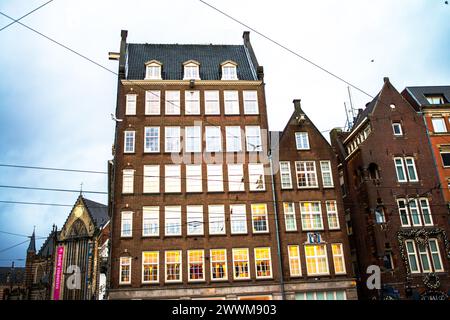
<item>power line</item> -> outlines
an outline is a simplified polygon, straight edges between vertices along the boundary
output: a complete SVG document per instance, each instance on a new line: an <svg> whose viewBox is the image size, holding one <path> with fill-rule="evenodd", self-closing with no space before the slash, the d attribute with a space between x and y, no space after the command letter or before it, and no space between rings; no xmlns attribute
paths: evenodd
<svg viewBox="0 0 450 320"><path fill-rule="evenodd" d="M33 13L42 8L48 4L54 1L55 0L51 0L47 2L34 9L26 14L17 19L12 22L1 28L0 27L0 32L4 30L14 24L19 22L21 20Z"/></svg>
<svg viewBox="0 0 450 320"><path fill-rule="evenodd" d="M80 193L80 191L78 190L50 188L29 187L23 186L16 186L0 185L0 188L18 189L29 190L48 191L59 192L63 192ZM108 194L108 192L94 191L87 191L83 190L82 193L95 194Z"/></svg>
<svg viewBox="0 0 450 320"><path fill-rule="evenodd" d="M12 235L17 236L29 238L31 238L31 236L27 235L14 233L3 231L0 230L0 233ZM36 239L43 239L47 237L43 237L37 236Z"/></svg>
<svg viewBox="0 0 450 320"><path fill-rule="evenodd" d="M30 240L26 240L22 242L12 246L5 248L1 250L0 249L0 253L2 253L6 251L14 248L24 244L28 242Z"/></svg>

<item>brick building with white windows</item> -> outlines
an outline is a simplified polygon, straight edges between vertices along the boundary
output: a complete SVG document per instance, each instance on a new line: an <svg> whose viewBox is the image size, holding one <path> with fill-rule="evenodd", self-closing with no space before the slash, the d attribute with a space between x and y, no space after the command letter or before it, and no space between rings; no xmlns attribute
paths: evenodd
<svg viewBox="0 0 450 320"><path fill-rule="evenodd" d="M449 272L450 244L448 237L449 227L449 210L444 200L427 134L426 125L421 117L385 77L383 87L379 94L359 112L352 129L348 133L336 129L331 134L332 143L339 155L339 173L346 215L346 222L352 248L352 260L356 267L359 283L359 297L364 298L393 299L448 299L450 284ZM367 268L372 265L381 267L381 288L377 290L369 290L365 283L368 277Z"/></svg>
<svg viewBox="0 0 450 320"><path fill-rule="evenodd" d="M108 289L110 299L280 299L284 296L277 255L277 238L268 155L267 132L268 128L262 67L258 63L249 40L249 32L244 32L244 45L201 45L133 44L126 42L127 32L122 30L121 53L111 53L110 58L119 60L119 70L114 158L110 165L110 206L112 238L111 247L111 264Z"/></svg>
<svg viewBox="0 0 450 320"><path fill-rule="evenodd" d="M274 183L279 221L281 258L286 299L310 300L337 299L357 299L356 284L350 258L350 251L344 217L344 210L337 172L337 157L331 146L301 108L300 100L294 100L294 111L283 132L272 132L271 137L271 149L273 157Z"/></svg>

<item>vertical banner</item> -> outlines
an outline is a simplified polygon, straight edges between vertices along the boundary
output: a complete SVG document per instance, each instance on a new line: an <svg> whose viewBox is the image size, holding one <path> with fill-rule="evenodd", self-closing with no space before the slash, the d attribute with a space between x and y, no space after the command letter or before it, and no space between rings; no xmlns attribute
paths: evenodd
<svg viewBox="0 0 450 320"><path fill-rule="evenodd" d="M55 274L55 282L53 296L53 300L59 300L60 298L61 285L62 271L63 265L64 247L62 246L58 246L57 251L56 261Z"/></svg>

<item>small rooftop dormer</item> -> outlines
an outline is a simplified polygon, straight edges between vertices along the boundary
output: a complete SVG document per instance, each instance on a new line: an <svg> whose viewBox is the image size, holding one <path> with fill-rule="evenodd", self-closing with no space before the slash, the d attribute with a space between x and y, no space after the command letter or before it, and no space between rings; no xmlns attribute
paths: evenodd
<svg viewBox="0 0 450 320"><path fill-rule="evenodd" d="M221 80L239 80L237 74L237 63L233 61L229 60L225 61L226 62L221 63L221 68L222 76Z"/></svg>
<svg viewBox="0 0 450 320"><path fill-rule="evenodd" d="M156 60L151 60L145 63L146 68L145 79L146 80L162 80L161 72L162 68L162 63Z"/></svg>
<svg viewBox="0 0 450 320"><path fill-rule="evenodd" d="M200 75L200 63L197 61L193 60L189 60L183 63L183 73L184 75L183 80L201 80Z"/></svg>

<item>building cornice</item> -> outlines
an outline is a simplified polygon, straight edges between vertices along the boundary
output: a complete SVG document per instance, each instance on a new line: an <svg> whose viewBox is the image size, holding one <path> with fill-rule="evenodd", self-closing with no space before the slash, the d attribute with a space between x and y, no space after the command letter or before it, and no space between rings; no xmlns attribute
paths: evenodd
<svg viewBox="0 0 450 320"><path fill-rule="evenodd" d="M189 86L190 84L190 80L121 80L122 85L127 86L140 85L144 86L145 85L157 85L174 86L178 86L182 85ZM255 81L247 81L237 80L233 81L213 80L196 80L194 85L201 85L224 86L260 86L263 82L259 80Z"/></svg>

